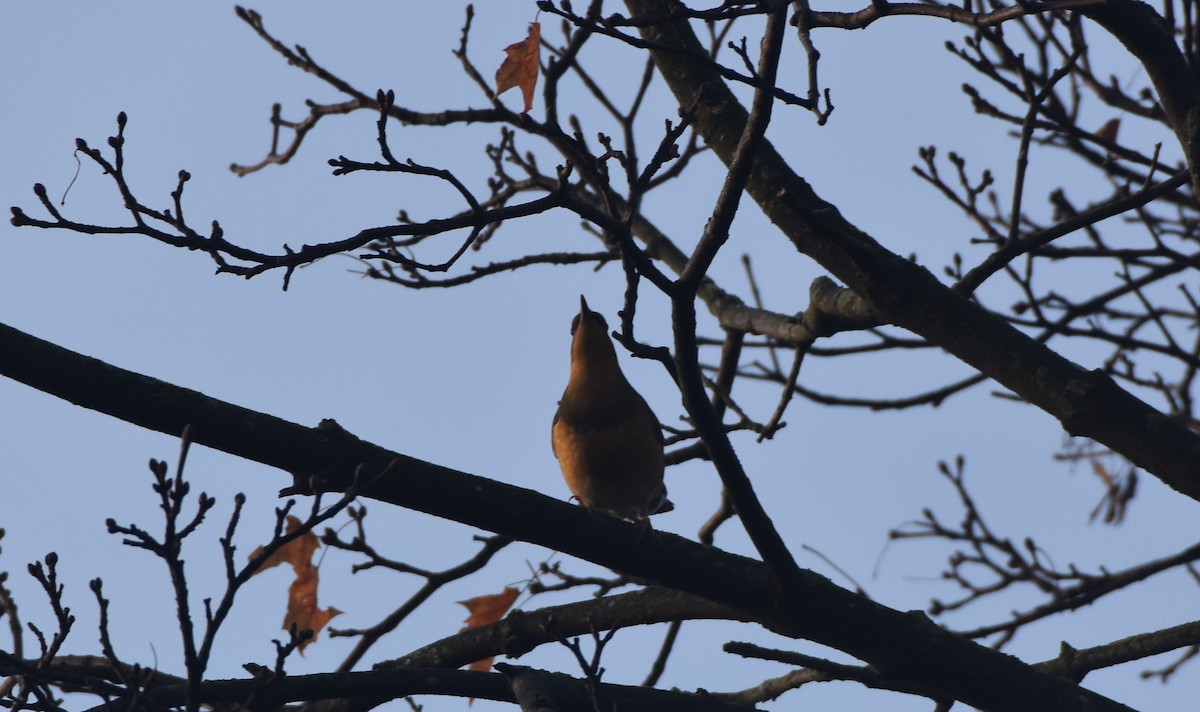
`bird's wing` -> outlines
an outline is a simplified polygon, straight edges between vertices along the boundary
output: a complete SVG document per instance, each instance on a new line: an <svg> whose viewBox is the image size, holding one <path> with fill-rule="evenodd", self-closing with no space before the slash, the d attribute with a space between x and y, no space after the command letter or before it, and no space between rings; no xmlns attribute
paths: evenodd
<svg viewBox="0 0 1200 712"><path fill-rule="evenodd" d="M631 388L631 390L641 403L642 408L648 413L651 420L657 433L659 443L663 444L665 441L661 424L653 410L639 393Z"/></svg>
<svg viewBox="0 0 1200 712"><path fill-rule="evenodd" d="M554 433L554 429L558 422L560 417L561 405L561 400L559 406L554 415L551 428L551 441L552 451L557 460L558 457Z"/></svg>

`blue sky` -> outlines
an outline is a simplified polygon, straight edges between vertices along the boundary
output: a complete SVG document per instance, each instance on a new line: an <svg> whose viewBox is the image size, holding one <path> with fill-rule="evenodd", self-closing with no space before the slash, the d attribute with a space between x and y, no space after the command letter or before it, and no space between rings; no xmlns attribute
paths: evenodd
<svg viewBox="0 0 1200 712"><path fill-rule="evenodd" d="M278 273L247 280L214 273L209 259L132 236L88 236L10 226L0 226L0 322L110 363L307 425L331 417L360 437L409 455L567 498L549 443L549 422L566 379L570 321L581 293L614 324L624 282L618 268L536 269L458 289L412 292L360 278L355 261L338 256L297 272L285 293ZM195 226L219 218L229 240L265 251L336 239L392 221L399 207L425 218L458 209L448 188L417 177L330 176L329 157L375 158L374 117L363 114L322 123L292 163L238 179L228 164L257 162L268 148L270 106L281 101L286 118L300 118L304 100L334 101L336 92L287 65L234 16L231 5L139 2L108 7L90 3L7 3L1 10L0 197L37 215L31 184L42 181L57 201L76 174L75 137L100 147L126 111L127 167L134 190L147 202L166 207L180 168L191 172L184 205ZM996 527L1014 537L1030 534L1062 564L1119 567L1177 551L1197 538L1195 509L1148 477L1128 523L1118 531L1085 522L1100 493L1086 470L1073 472L1050 459L1064 437L1057 423L1038 410L992 397L986 385L937 409L875 414L794 403L775 442L735 441L757 488L803 565L846 583L805 545L836 562L881 602L904 611L954 593L936 581L947 553L932 545L886 544L888 531L931 507L955 520L954 495L936 473L936 461L966 454L969 483ZM8 570L25 620L48 624L48 611L24 571L25 564L55 549L78 623L69 650L95 653L94 608L86 583L104 576L121 655L176 673L179 659L165 572L158 562L104 534L104 519L158 526L146 459L176 460L178 443L0 379L0 476L7 501L0 569ZM935 272L959 249L976 230L910 172L918 147L932 142L990 164L1006 192L1015 145L1000 129L975 116L958 87L970 75L941 47L964 29L934 20L896 19L860 32L817 35L836 109L825 128L796 110L779 110L770 137L822 195L893 251L918 254ZM275 1L255 5L277 37L306 46L321 63L363 89L392 88L401 104L428 110L487 105L453 58L463 15L458 3L298 4ZM1009 651L1031 662L1056 656L1060 640L1081 648L1195 618L1177 591L1190 591L1185 574L1175 574L1019 635ZM188 556L199 598L219 591L218 537L236 491L250 497L239 545L244 554L266 539L286 475L198 447L187 464L192 482L222 500ZM713 271L724 287L747 295L739 256L750 252L768 305L785 312L803 310L816 266L794 253L748 203ZM447 588L416 618L379 644L368 662L389 658L456 631L466 613L454 602L521 581L548 552L520 545L504 551L483 573ZM820 391L877 395L913 393L967 368L935 353L884 360L808 361L802 379ZM688 624L662 685L732 691L786 671L780 666L731 658L719 644L751 635L733 625ZM288 581L274 570L251 584L229 624L211 676L239 676L243 661L270 662ZM395 558L435 568L469 556L473 531L369 502L371 529ZM323 560L321 602L347 611L333 626L366 627L420 583L380 573L349 575L350 557L332 552ZM398 156L454 169L484 192L483 145L499 137L489 126L449 132L395 127L392 146ZM685 247L699 235L720 179L711 158L697 167L710 180L670 187L647 209ZM545 216L506 226L480 262L540 249L593 250L596 244L567 216ZM504 46L523 37L536 4L504 0L478 4L470 56L487 73L498 65ZM1180 709L1197 689L1194 665L1166 687L1137 679L1138 666L1089 676L1087 685L1140 709ZM655 525L691 537L715 507L719 486L712 470L697 462L667 474L676 510ZM85 159L62 210L86 223L127 224L111 182ZM926 701L848 690L836 684L793 692L775 707L887 704L888 709L929 709ZM661 630L619 632L605 680L636 685L644 675ZM624 358L625 370L665 423L676 424L682 408L661 366ZM1085 200L1109 189L1067 162L1039 173L1051 153L1034 159L1032 192L1067 181ZM617 47L597 45L586 57L618 95L641 67ZM323 638L288 669L295 674L331 669L352 643ZM666 300L645 292L640 337L667 344ZM648 136L676 111L659 83L646 111ZM575 672L566 649L547 646L519 662ZM954 626L994 620L1034 600L1015 596L1000 607L951 618ZM775 391L744 383L738 395L764 420L774 405ZM717 545L750 554L737 526L726 525ZM755 632L754 639L817 654L837 653ZM563 98L593 123L596 115L578 91ZM427 709L457 709L458 701L426 699ZM450 253L448 242L420 255L431 261ZM1094 31L1095 53L1117 51ZM546 596L527 603L531 608L571 600Z"/></svg>

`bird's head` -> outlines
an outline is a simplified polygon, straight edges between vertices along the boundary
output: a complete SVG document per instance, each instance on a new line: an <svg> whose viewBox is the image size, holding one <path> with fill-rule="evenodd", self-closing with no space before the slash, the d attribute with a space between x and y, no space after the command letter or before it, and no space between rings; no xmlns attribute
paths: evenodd
<svg viewBox="0 0 1200 712"><path fill-rule="evenodd" d="M607 358L615 362L616 358L615 350L609 337L607 323L602 315L589 309L585 299L581 294L580 301L580 311L573 319L571 329L572 337L572 359L594 359Z"/></svg>

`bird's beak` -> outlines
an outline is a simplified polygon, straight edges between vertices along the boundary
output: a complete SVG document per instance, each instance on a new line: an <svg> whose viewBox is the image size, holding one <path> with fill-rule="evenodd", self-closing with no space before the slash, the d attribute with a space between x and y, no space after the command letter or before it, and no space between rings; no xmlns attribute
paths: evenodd
<svg viewBox="0 0 1200 712"><path fill-rule="evenodd" d="M581 295L580 298L581 311L579 312L582 314L588 312L589 310L588 306L585 299L583 295Z"/></svg>

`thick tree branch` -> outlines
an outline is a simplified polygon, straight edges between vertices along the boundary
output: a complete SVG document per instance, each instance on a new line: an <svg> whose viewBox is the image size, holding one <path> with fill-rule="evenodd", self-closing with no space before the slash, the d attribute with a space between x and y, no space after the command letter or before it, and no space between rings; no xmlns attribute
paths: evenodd
<svg viewBox="0 0 1200 712"><path fill-rule="evenodd" d="M837 208L821 199L803 178L796 174L768 141L762 141L747 191L798 250L813 258L862 297L883 320L919 334L1057 418L1068 433L1100 441L1185 495L1200 501L1200 436L1122 389L1100 370L1089 372L992 315L980 305L955 293L923 268L890 251L842 217ZM656 45L681 48L678 52L654 51L655 60L668 84L683 106L699 102L704 108L694 125L723 162L730 163L749 114L721 79L709 66L690 57L700 43L686 22L643 27L642 32ZM673 5L667 0L626 0L634 17L660 15Z"/></svg>
<svg viewBox="0 0 1200 712"><path fill-rule="evenodd" d="M768 596L769 576L763 564L658 531L647 532L615 519L588 516L582 509L531 491L457 471L395 453L354 437L330 421L311 429L102 363L0 324L0 373L52 395L162 433L177 434L190 424L194 442L290 472L298 483L284 493L306 492L312 484L331 490L348 487L359 467L364 474L361 495L541 545L739 610L772 631L836 647L873 665L884 678L919 685L986 709L1019 711L1126 710L1124 706L1058 678L1037 671L1014 658L983 647L943 630L922 614L895 611L843 589L813 572L801 572L802 595L787 600Z"/></svg>
<svg viewBox="0 0 1200 712"><path fill-rule="evenodd" d="M418 694L446 695L514 702L513 694L504 676L496 673L438 669L392 669L366 672L347 672L232 680L211 680L200 683L192 692L194 698L206 704L221 707L220 703L248 704L252 709L273 709L287 703L337 699L385 698L390 700ZM603 684L600 693L619 709L655 711L666 709L702 712L747 709L723 702L708 695L617 685ZM552 681L551 691L564 709L589 709L589 704L582 682L568 675L545 673ZM143 692L139 701L150 708L169 708L181 705L185 697L184 685L174 685L149 689ZM131 708L115 699L94 708L88 712L123 712Z"/></svg>
<svg viewBox="0 0 1200 712"><path fill-rule="evenodd" d="M1187 59L1176 43L1172 28L1152 7L1138 0L1114 0L1081 10L1084 15L1098 23L1119 40L1142 64L1154 85L1168 122L1182 147L1191 174L1193 193L1200 190L1200 85Z"/></svg>
<svg viewBox="0 0 1200 712"><path fill-rule="evenodd" d="M383 663L382 667L425 667L456 668L486 657L501 654L516 658L543 644L563 638L587 634L591 631L675 621L705 619L748 620L741 611L670 589L647 588L636 591L535 610L514 612L499 622L466 630L422 647L396 660Z"/></svg>

